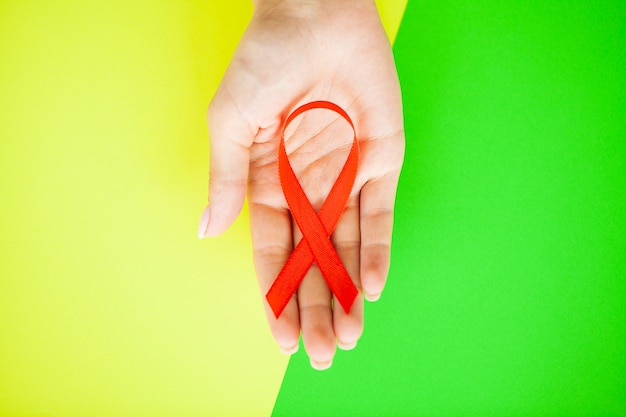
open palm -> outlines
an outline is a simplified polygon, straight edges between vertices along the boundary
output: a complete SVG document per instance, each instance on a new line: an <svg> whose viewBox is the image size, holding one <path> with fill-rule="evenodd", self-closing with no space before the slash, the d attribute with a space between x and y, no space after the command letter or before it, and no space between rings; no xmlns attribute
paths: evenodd
<svg viewBox="0 0 626 417"><path fill-rule="evenodd" d="M331 365L336 346L347 350L354 347L363 330L363 297L375 302L383 290L389 266L394 198L404 152L404 137L400 89L389 43L372 0L352 0L288 1L260 0L253 18L209 107L208 116L211 147L209 185L210 204L203 214L199 236L215 236L227 229L240 212L247 189L255 267L262 296L266 294L302 236L292 217L282 192L277 169L278 146L285 117L302 103L317 100L329 100L344 108L354 122L360 149L359 169L347 206L331 237L338 254L360 293L348 315L336 302L316 264L312 266L280 316L276 318L265 300L265 310L269 326L282 351L289 354L297 350L300 332L313 368L324 369ZM298 117L285 131L285 142L291 163L314 209L319 210L345 162L352 139L352 130L343 118L328 110L312 110Z"/></svg>

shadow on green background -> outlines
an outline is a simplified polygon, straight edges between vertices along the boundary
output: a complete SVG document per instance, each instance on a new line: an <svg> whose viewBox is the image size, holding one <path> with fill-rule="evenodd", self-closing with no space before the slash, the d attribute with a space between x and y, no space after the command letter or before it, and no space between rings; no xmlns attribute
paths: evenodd
<svg viewBox="0 0 626 417"><path fill-rule="evenodd" d="M312 371L302 347L291 360L272 415L276 416L403 416L626 415L626 67L626 5L623 1L585 2L441 2L409 1L394 48L404 96L407 151L398 193L392 262L387 289L378 303L367 305L365 333L354 352L339 352L330 371Z"/></svg>

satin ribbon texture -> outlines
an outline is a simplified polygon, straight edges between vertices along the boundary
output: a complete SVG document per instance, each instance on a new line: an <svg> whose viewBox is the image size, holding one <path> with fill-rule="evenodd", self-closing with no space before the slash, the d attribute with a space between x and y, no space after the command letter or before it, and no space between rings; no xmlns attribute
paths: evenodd
<svg viewBox="0 0 626 417"><path fill-rule="evenodd" d="M331 242L330 237L346 205L356 178L359 152L356 133L353 122L346 112L336 104L326 101L315 101L300 106L288 116L283 127L278 153L278 167L281 186L292 216L303 235L301 240L294 250L266 295L267 300L275 315L278 318L292 296L298 288L306 273L315 260L329 287L347 314L359 293ZM312 109L326 109L336 112L348 122L354 132L352 145L346 161L336 181L317 214L313 208L296 176L288 158L285 146L284 133L288 125L301 114Z"/></svg>

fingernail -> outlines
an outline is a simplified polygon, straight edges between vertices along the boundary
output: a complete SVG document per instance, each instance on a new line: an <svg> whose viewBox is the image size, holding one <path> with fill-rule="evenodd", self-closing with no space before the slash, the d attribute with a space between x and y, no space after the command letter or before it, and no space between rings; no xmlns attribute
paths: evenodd
<svg viewBox="0 0 626 417"><path fill-rule="evenodd" d="M332 359L328 361L324 362L318 362L312 359L311 358L310 363L312 368L318 370L325 370L331 367L332 363Z"/></svg>
<svg viewBox="0 0 626 417"><path fill-rule="evenodd" d="M373 294L367 294L366 292L365 297L365 299L370 302L374 302L380 299L381 295L381 293Z"/></svg>
<svg viewBox="0 0 626 417"><path fill-rule="evenodd" d="M351 350L355 348L357 343L357 341L355 341L351 343L344 343L338 340L337 343L337 345L340 349L345 350Z"/></svg>
<svg viewBox="0 0 626 417"><path fill-rule="evenodd" d="M201 239L205 238L207 230L210 217L210 206L207 205L202 213L200 221L198 227L198 238Z"/></svg>
<svg viewBox="0 0 626 417"><path fill-rule="evenodd" d="M291 348L287 348L280 346L280 350L283 354L287 355L291 355L297 352L300 345L296 344L292 347Z"/></svg>

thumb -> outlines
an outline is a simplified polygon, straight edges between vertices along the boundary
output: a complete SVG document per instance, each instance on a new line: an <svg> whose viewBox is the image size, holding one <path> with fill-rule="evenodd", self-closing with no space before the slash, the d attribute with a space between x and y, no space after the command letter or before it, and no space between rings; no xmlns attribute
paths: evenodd
<svg viewBox="0 0 626 417"><path fill-rule="evenodd" d="M246 193L249 161L249 150L254 138L255 130L241 114L231 100L223 100L218 94L209 107L207 114L210 141L209 202L201 216L198 232L199 238L216 236L224 232L232 224L239 214L242 208Z"/></svg>

